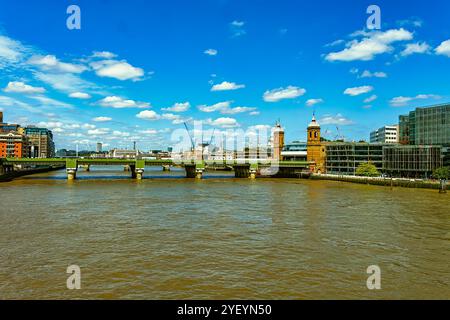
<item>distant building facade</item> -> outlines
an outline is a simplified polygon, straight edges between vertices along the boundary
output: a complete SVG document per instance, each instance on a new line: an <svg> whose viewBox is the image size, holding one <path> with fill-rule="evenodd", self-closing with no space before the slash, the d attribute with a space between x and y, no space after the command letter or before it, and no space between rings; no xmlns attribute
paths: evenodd
<svg viewBox="0 0 450 320"><path fill-rule="evenodd" d="M370 143L390 143L395 144L399 142L399 136L398 132L399 130L399 126L395 125L391 125L393 126L385 126L374 131L370 133Z"/></svg>
<svg viewBox="0 0 450 320"><path fill-rule="evenodd" d="M26 136L20 134L12 132L6 133L0 133L0 158L29 158L30 149L29 142Z"/></svg>
<svg viewBox="0 0 450 320"><path fill-rule="evenodd" d="M403 144L416 145L450 145L450 104L443 104L441 105L421 108L417 108L407 115L403 115L399 117L400 142Z"/></svg>
<svg viewBox="0 0 450 320"><path fill-rule="evenodd" d="M284 146L282 152L281 150L281 155L284 161L307 161L307 142L294 141L293 142Z"/></svg>
<svg viewBox="0 0 450 320"><path fill-rule="evenodd" d="M97 143L96 146L96 151L97 153L101 153L102 151L102 145L103 147L102 143Z"/></svg>
<svg viewBox="0 0 450 320"><path fill-rule="evenodd" d="M51 158L55 157L55 145L53 139L53 132L45 128L39 128L30 126L25 128L24 129L24 134L28 137L30 144L30 157L35 158Z"/></svg>
<svg viewBox="0 0 450 320"><path fill-rule="evenodd" d="M383 149L383 166L382 171L390 176L416 178L429 178L435 169L442 167L444 159L444 154L441 146L409 145L401 145L397 146L385 146Z"/></svg>
<svg viewBox="0 0 450 320"><path fill-rule="evenodd" d="M325 165L327 173L333 174L350 175L355 175L357 169L360 164L371 162L380 172L383 168L383 147L388 144L379 144L347 142L339 143L331 142L325 145L326 153Z"/></svg>

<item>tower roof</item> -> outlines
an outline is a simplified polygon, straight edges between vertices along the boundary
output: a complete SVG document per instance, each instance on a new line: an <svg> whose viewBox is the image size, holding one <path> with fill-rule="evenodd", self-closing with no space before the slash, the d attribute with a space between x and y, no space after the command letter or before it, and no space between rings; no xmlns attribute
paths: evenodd
<svg viewBox="0 0 450 320"><path fill-rule="evenodd" d="M308 127L309 128L320 128L320 124L316 121L315 115L313 115L312 120Z"/></svg>

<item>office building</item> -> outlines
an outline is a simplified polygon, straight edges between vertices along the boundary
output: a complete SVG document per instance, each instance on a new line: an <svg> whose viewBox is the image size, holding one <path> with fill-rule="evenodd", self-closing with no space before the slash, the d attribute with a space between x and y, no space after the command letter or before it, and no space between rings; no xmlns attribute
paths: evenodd
<svg viewBox="0 0 450 320"><path fill-rule="evenodd" d="M429 178L435 169L442 167L444 159L444 149L440 146L431 146L419 145L415 146L411 145L399 145L397 146L385 146L383 149L383 172L391 176L399 177L418 178Z"/></svg>
<svg viewBox="0 0 450 320"><path fill-rule="evenodd" d="M24 133L28 138L30 143L31 150L30 151L30 156L33 158L53 158L55 155L55 146L53 140L53 132L45 128L39 128L30 126L23 129Z"/></svg>
<svg viewBox="0 0 450 320"><path fill-rule="evenodd" d="M373 144L368 143L342 142L337 143L333 142L325 144L326 151L325 164L326 172L331 174L354 175L359 165L370 162L380 171L383 169L383 147L387 145L379 143Z"/></svg>
<svg viewBox="0 0 450 320"><path fill-rule="evenodd" d="M450 145L450 104L443 104L434 106L421 108L417 108L409 113L408 115L403 115L399 117L400 142L403 144L416 145Z"/></svg>
<svg viewBox="0 0 450 320"><path fill-rule="evenodd" d="M370 133L370 142L373 143L390 143L395 144L399 142L398 134L399 128L399 126L395 125L391 125L393 126L385 126L381 128Z"/></svg>
<svg viewBox="0 0 450 320"><path fill-rule="evenodd" d="M96 146L96 151L97 153L101 153L102 151L102 143L97 143Z"/></svg>

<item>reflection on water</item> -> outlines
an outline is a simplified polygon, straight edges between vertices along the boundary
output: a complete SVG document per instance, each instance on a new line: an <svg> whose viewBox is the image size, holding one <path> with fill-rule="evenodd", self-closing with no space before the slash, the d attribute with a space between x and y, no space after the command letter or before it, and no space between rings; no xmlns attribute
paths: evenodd
<svg viewBox="0 0 450 320"><path fill-rule="evenodd" d="M119 167L93 167L89 174L80 169L77 181L68 184L62 171L26 177L0 185L0 299L37 298L112 298L177 299L181 298L214 299L245 298L257 299L386 298L450 298L450 274L448 269L450 241L449 195L441 195L434 191L414 189L398 189L333 182L289 179L235 179L227 173L210 173L205 180L184 179L184 170L164 172L158 168L147 168L143 182L129 179L130 174ZM66 268L73 264L80 265L82 274L82 291L66 290ZM369 291L366 287L366 270L369 265L380 265L382 272L382 291Z"/></svg>

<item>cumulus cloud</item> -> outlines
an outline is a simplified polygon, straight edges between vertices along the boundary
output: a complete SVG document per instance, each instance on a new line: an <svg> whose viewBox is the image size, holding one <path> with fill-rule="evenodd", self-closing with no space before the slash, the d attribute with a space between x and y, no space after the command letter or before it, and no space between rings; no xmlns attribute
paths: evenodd
<svg viewBox="0 0 450 320"><path fill-rule="evenodd" d="M294 86L289 86L285 88L279 88L271 90L266 91L263 96L264 101L269 102L277 102L284 99L294 99L303 95L307 92L306 91L305 89Z"/></svg>
<svg viewBox="0 0 450 320"><path fill-rule="evenodd" d="M110 129L106 128L98 128L96 129L92 129L87 131L87 133L88 135L97 136L105 135L109 133L110 131Z"/></svg>
<svg viewBox="0 0 450 320"><path fill-rule="evenodd" d="M407 44L405 48L400 54L402 56L408 56L414 54L420 54L429 53L431 49L431 48L426 42L418 43L413 43Z"/></svg>
<svg viewBox="0 0 450 320"><path fill-rule="evenodd" d="M96 117L92 119L95 122L107 122L112 120L112 118L103 116L98 116L100 117Z"/></svg>
<svg viewBox="0 0 450 320"><path fill-rule="evenodd" d="M331 62L336 61L353 61L357 60L366 61L372 60L375 56L393 51L393 47L390 45L396 42L410 40L414 37L412 33L402 28L398 29L391 29L384 32L379 31L367 32L358 32L353 34L353 36L357 36L364 35L363 39L359 40L353 40L347 43L346 44L346 48L341 51L328 53L325 57L326 60Z"/></svg>
<svg viewBox="0 0 450 320"><path fill-rule="evenodd" d="M144 70L133 66L124 60L119 61L117 60L103 60L99 61L95 61L90 63L90 65L95 71L98 76L102 77L106 77L113 78L124 81L125 80L130 80L137 81L141 80L144 75Z"/></svg>
<svg viewBox="0 0 450 320"><path fill-rule="evenodd" d="M310 107L311 106L313 106L317 104L325 102L322 100L324 99L310 99L306 101L306 105Z"/></svg>
<svg viewBox="0 0 450 320"><path fill-rule="evenodd" d="M125 108L146 108L150 107L150 104L146 102L139 102L134 100L128 99L124 99L120 97L116 96L109 96L102 99L97 102L100 105L104 107L110 107L118 109Z"/></svg>
<svg viewBox="0 0 450 320"><path fill-rule="evenodd" d="M189 110L190 106L191 106L189 102L185 102L183 103L176 103L172 106L167 108L162 108L163 111L176 112L184 112L188 110Z"/></svg>
<svg viewBox="0 0 450 320"><path fill-rule="evenodd" d="M252 107L242 107L244 106L231 107L232 101L226 101L224 102L220 102L213 105L202 105L198 106L198 109L203 112L209 113L214 112L219 112L223 114L234 114L243 113L250 112L248 113L255 112L256 112L256 108Z"/></svg>
<svg viewBox="0 0 450 320"><path fill-rule="evenodd" d="M443 41L435 50L436 54L440 55L444 55L448 57L450 57L450 40L445 40L447 41Z"/></svg>
<svg viewBox="0 0 450 320"><path fill-rule="evenodd" d="M106 51L94 51L91 57L96 58L111 59L117 57L117 55L113 53Z"/></svg>
<svg viewBox="0 0 450 320"><path fill-rule="evenodd" d="M36 55L31 57L28 61L29 64L36 66L45 71L59 72L66 73L81 73L87 70L86 66L69 63L62 62L57 59L55 55L48 55L44 56Z"/></svg>
<svg viewBox="0 0 450 320"><path fill-rule="evenodd" d="M17 93L31 94L38 93L42 93L46 91L43 87L34 87L30 85L25 84L24 82L14 81L8 83L7 87L3 89L4 92Z"/></svg>
<svg viewBox="0 0 450 320"><path fill-rule="evenodd" d="M436 100L441 98L440 96L432 94L420 94L414 97L406 97L402 96L394 97L394 98L390 100L390 105L394 107L397 107L406 106L410 103L417 100L425 100L436 99Z"/></svg>
<svg viewBox="0 0 450 320"><path fill-rule="evenodd" d="M79 99L90 99L91 97L92 96L86 93L80 92L74 92L70 94L69 93L69 97Z"/></svg>
<svg viewBox="0 0 450 320"><path fill-rule="evenodd" d="M361 86L359 87L347 88L344 92L344 94L352 96L356 96L370 92L374 89L372 86Z"/></svg>
<svg viewBox="0 0 450 320"><path fill-rule="evenodd" d="M339 113L335 115L331 115L329 114L324 116L319 122L320 124L325 125L341 125L341 126L354 124L354 122L344 117L342 114Z"/></svg>
<svg viewBox="0 0 450 320"><path fill-rule="evenodd" d="M136 115L137 118L145 120L151 120L151 121L160 119L160 117L155 111L151 110L145 110L143 111L142 111Z"/></svg>
<svg viewBox="0 0 450 320"><path fill-rule="evenodd" d="M229 82L225 81L224 82L212 86L211 91L224 91L235 90L243 88L245 88L245 85L239 85L233 82Z"/></svg>
<svg viewBox="0 0 450 320"><path fill-rule="evenodd" d="M218 53L219 52L215 49L208 49L204 51L204 54L211 56L216 56Z"/></svg>
<svg viewBox="0 0 450 320"><path fill-rule="evenodd" d="M214 120L208 120L207 123L208 124L212 126L215 126L223 128L231 128L238 127L239 125L236 119L227 117L221 117L223 118L218 118Z"/></svg>
<svg viewBox="0 0 450 320"><path fill-rule="evenodd" d="M384 72L371 72L367 70L365 70L361 75L360 77L363 78L370 78L374 77L379 78L387 78L387 74Z"/></svg>

